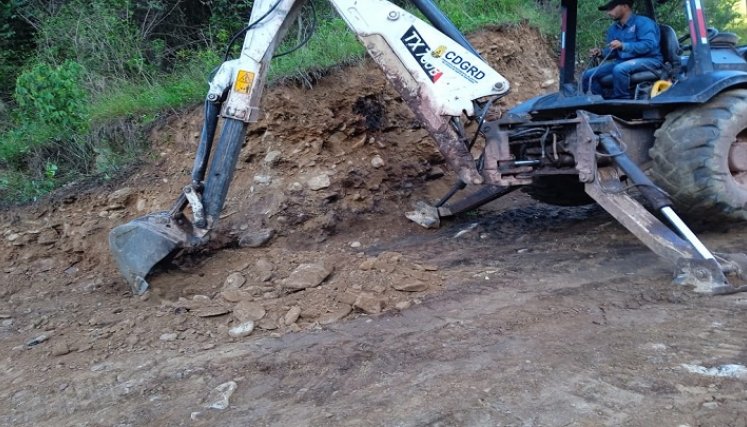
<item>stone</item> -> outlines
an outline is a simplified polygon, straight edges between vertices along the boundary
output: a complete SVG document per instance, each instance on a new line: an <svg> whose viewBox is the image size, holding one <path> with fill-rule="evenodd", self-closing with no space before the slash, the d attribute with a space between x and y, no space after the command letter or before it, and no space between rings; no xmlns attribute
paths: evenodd
<svg viewBox="0 0 747 427"><path fill-rule="evenodd" d="M263 318L265 319L260 320L257 325L260 329L267 330L274 330L278 328L278 327L277 323L273 320L268 318Z"/></svg>
<svg viewBox="0 0 747 427"><path fill-rule="evenodd" d="M266 185L270 184L272 181L272 177L268 175L257 175L253 177L253 182L257 184Z"/></svg>
<svg viewBox="0 0 747 427"><path fill-rule="evenodd" d="M445 174L444 170L441 167L437 166L433 166L433 167L429 169L426 175L426 179L428 180L432 180L440 178L444 176Z"/></svg>
<svg viewBox="0 0 747 427"><path fill-rule="evenodd" d="M125 205L134 192L132 188L127 187L119 189L113 192L107 197L107 201L109 205Z"/></svg>
<svg viewBox="0 0 747 427"><path fill-rule="evenodd" d="M59 237L57 233L54 229L48 229L39 234L37 239L37 243L41 245L50 245L55 243L58 241Z"/></svg>
<svg viewBox="0 0 747 427"><path fill-rule="evenodd" d="M277 165L280 161L282 157L282 153L280 151L274 150L273 151L269 151L265 156L263 160L263 163L268 166L273 166Z"/></svg>
<svg viewBox="0 0 747 427"><path fill-rule="evenodd" d="M337 294L336 298L338 301L352 306L355 302L359 294L346 291L345 292L339 293Z"/></svg>
<svg viewBox="0 0 747 427"><path fill-rule="evenodd" d="M361 242L357 241L354 241L350 243L350 247L356 249L361 247L362 246Z"/></svg>
<svg viewBox="0 0 747 427"><path fill-rule="evenodd" d="M233 381L229 381L218 386L210 392L206 400L205 408L212 409L223 410L229 407L229 401L231 396L237 388L237 383Z"/></svg>
<svg viewBox="0 0 747 427"><path fill-rule="evenodd" d="M244 233L239 239L239 246L242 247L256 248L260 247L264 245L271 240L274 235L275 230L270 228L254 230Z"/></svg>
<svg viewBox="0 0 747 427"><path fill-rule="evenodd" d="M303 192L303 186L301 183L297 182L292 182L288 187L288 191L292 193L300 193L302 190Z"/></svg>
<svg viewBox="0 0 747 427"><path fill-rule="evenodd" d="M226 279L224 283L223 289L225 290L234 289L238 289L242 287L245 283L246 279L243 274L238 272L234 272L229 275Z"/></svg>
<svg viewBox="0 0 747 427"><path fill-rule="evenodd" d="M332 269L328 268L322 264L319 263L315 264L301 264L293 271L285 281L285 287L290 289L299 290L317 287L332 273Z"/></svg>
<svg viewBox="0 0 747 427"><path fill-rule="evenodd" d="M257 271L262 272L272 272L274 269L274 265L268 260L264 258L261 258L256 261L255 266Z"/></svg>
<svg viewBox="0 0 747 427"><path fill-rule="evenodd" d="M547 79L541 83L541 88L544 89L545 89L555 84L557 82L553 79Z"/></svg>
<svg viewBox="0 0 747 427"><path fill-rule="evenodd" d="M386 164L385 163L382 157L378 155L376 155L371 159L371 164L373 168L378 169L384 166Z"/></svg>
<svg viewBox="0 0 747 427"><path fill-rule="evenodd" d="M407 301L403 301L395 304L395 308L400 311L403 310L407 309L412 305L411 302Z"/></svg>
<svg viewBox="0 0 747 427"><path fill-rule="evenodd" d="M239 338L249 336L253 331L255 327L254 321L250 320L243 322L236 326L229 329L228 332L229 336L236 338Z"/></svg>
<svg viewBox="0 0 747 427"><path fill-rule="evenodd" d="M351 313L353 307L345 305L339 309L333 312L323 314L318 318L318 323L322 325L326 325L337 322L342 319L346 316Z"/></svg>
<svg viewBox="0 0 747 427"><path fill-rule="evenodd" d="M422 281L416 280L408 280L410 281L405 281L393 284L392 287L396 290L406 292L420 292L424 291L428 289L428 285Z"/></svg>
<svg viewBox="0 0 747 427"><path fill-rule="evenodd" d="M69 346L66 342L62 341L56 343L52 346L51 353L53 357L62 356L70 353L71 351L70 347Z"/></svg>
<svg viewBox="0 0 747 427"><path fill-rule="evenodd" d="M249 320L256 321L263 318L267 312L262 305L246 300L242 300L234 307L233 312L234 317L241 322L247 321Z"/></svg>
<svg viewBox="0 0 747 427"><path fill-rule="evenodd" d="M42 258L35 261L30 265L30 269L35 272L40 273L49 271L56 267L56 261L52 258Z"/></svg>
<svg viewBox="0 0 747 427"><path fill-rule="evenodd" d="M367 271L372 270L375 268L377 259L373 257L368 257L367 259L362 262L359 266L359 269L363 271Z"/></svg>
<svg viewBox="0 0 747 427"><path fill-rule="evenodd" d="M224 300L230 303L237 303L243 300L251 300L254 296L252 294L243 290L234 289L230 289L221 292L220 295Z"/></svg>
<svg viewBox="0 0 747 427"><path fill-rule="evenodd" d="M301 312L301 308L298 306L294 306L286 313L284 317L284 321L285 325L291 325L297 322L297 321L300 316Z"/></svg>
<svg viewBox="0 0 747 427"><path fill-rule="evenodd" d="M197 303L206 304L211 303L211 300L209 296L197 294L192 297L192 301L193 301Z"/></svg>
<svg viewBox="0 0 747 427"><path fill-rule="evenodd" d="M322 189L327 188L331 185L331 181L328 175L323 174L314 177L308 180L307 183L308 187L312 190L317 191Z"/></svg>
<svg viewBox="0 0 747 427"><path fill-rule="evenodd" d="M45 342L50 338L47 334L42 334L26 342L26 347L33 347Z"/></svg>
<svg viewBox="0 0 747 427"><path fill-rule="evenodd" d="M216 317L224 315L230 313L231 311L230 309L221 305L217 304L209 304L211 305L200 306L192 309L190 312L198 317L205 318Z"/></svg>
<svg viewBox="0 0 747 427"><path fill-rule="evenodd" d="M382 312L384 308L385 304L385 299L368 293L361 293L357 298L353 306L361 310L366 313L371 314L377 314Z"/></svg>
<svg viewBox="0 0 747 427"><path fill-rule="evenodd" d="M440 225L440 217L438 211L438 209L423 202L418 202L416 206L416 210L412 211L406 212L405 216L410 220L420 225L425 228L438 228Z"/></svg>
<svg viewBox="0 0 747 427"><path fill-rule="evenodd" d="M163 333L159 338L160 341L169 342L175 341L177 339L178 335L177 333Z"/></svg>

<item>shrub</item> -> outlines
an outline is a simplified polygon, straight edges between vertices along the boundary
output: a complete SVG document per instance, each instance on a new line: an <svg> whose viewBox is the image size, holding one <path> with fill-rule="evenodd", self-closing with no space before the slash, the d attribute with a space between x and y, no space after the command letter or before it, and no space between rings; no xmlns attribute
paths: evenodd
<svg viewBox="0 0 747 427"><path fill-rule="evenodd" d="M77 63L67 59L62 65L54 67L44 63L39 63L18 77L14 96L18 109L17 113L27 120L58 126L68 131L79 132L85 129L87 119L86 106L87 93L82 86L81 82L84 72L83 68Z"/></svg>

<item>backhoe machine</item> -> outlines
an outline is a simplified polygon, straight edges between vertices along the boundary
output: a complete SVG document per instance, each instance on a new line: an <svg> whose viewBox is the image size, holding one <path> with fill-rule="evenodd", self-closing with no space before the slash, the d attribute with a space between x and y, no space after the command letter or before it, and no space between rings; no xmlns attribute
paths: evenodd
<svg viewBox="0 0 747 427"><path fill-rule="evenodd" d="M433 205L425 205L412 218L423 225L475 208L523 186L535 197L546 202L569 203L596 201L653 251L675 265L675 281L707 294L729 293L745 289L727 281L726 274L742 277L746 256L713 254L674 211L740 220L747 219L747 48L737 46L735 35L707 28L701 1L684 0L692 34L678 39L671 28L662 25L662 49L668 65L661 70L634 77L638 98L629 101L611 100L581 92L575 77L577 0L562 0L562 42L559 91L521 103L495 121L487 118L495 101L509 92L509 82L491 67L431 0L411 0L428 22L386 0L329 0L430 135L446 162L458 177L453 190ZM153 213L112 229L109 238L111 252L134 294L143 294L149 287L146 278L154 265L177 250L203 246L218 223L248 125L258 120L261 99L272 54L301 10L304 0L255 0L239 58L225 61L212 78L204 105L205 119L191 177L170 211ZM645 14L655 19L654 0L645 0ZM475 135L467 135L467 124L472 122ZM213 148L220 116L222 128ZM449 203L457 193L466 194L457 201Z"/></svg>

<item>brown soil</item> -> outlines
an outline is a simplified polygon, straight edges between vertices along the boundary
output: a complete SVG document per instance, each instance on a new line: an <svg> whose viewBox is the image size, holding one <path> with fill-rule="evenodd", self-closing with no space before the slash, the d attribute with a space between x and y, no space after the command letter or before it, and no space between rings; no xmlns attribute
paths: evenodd
<svg viewBox="0 0 747 427"><path fill-rule="evenodd" d="M427 135L370 61L335 71L316 82L314 88L274 87L265 94L265 116L249 133L219 227L208 247L166 261L149 277L152 288L144 297L133 297L108 254L107 233L113 227L150 212L167 209L188 179L203 114L200 108L170 118L152 131L153 154L127 181L78 193L69 191L37 205L3 212L0 301L0 380L0 424L5 425L574 425L747 425L747 374L709 376L687 366L746 365L744 295L702 298L671 284L669 270L598 207L560 208L539 204L516 192L475 213L445 222L439 230L425 230L405 219L403 213L420 200L437 201L453 180ZM542 92L555 76L555 64L543 40L532 30L508 27L475 34L471 39L513 86L512 94L501 102L505 107ZM292 272L303 264L315 264L332 272L320 286L299 290L291 288ZM726 233L705 233L706 244L723 251L739 252L746 232L736 225ZM227 409L209 409L212 389L231 380L238 384ZM241 247L241 238L258 230L274 230L272 240L258 248ZM248 317L256 320L256 330L248 337L232 338L227 331ZM330 178L328 187L312 191L308 181L323 175ZM264 161L273 150L281 152L277 162Z"/></svg>

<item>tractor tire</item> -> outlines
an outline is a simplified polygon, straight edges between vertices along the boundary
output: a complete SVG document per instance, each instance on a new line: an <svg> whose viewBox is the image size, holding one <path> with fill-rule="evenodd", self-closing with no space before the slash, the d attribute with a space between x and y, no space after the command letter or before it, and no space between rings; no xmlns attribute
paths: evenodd
<svg viewBox="0 0 747 427"><path fill-rule="evenodd" d="M559 206L579 206L594 203L594 200L584 191L584 184L580 182L577 175L554 175L550 176L542 176L534 178L533 183L521 189L534 199L544 203Z"/></svg>
<svg viewBox="0 0 747 427"><path fill-rule="evenodd" d="M747 89L735 89L720 94L705 104L680 109L669 114L662 125L655 133L655 143L649 153L653 161L651 174L654 181L671 195L676 209L689 218L708 222L724 220L747 220Z"/></svg>

